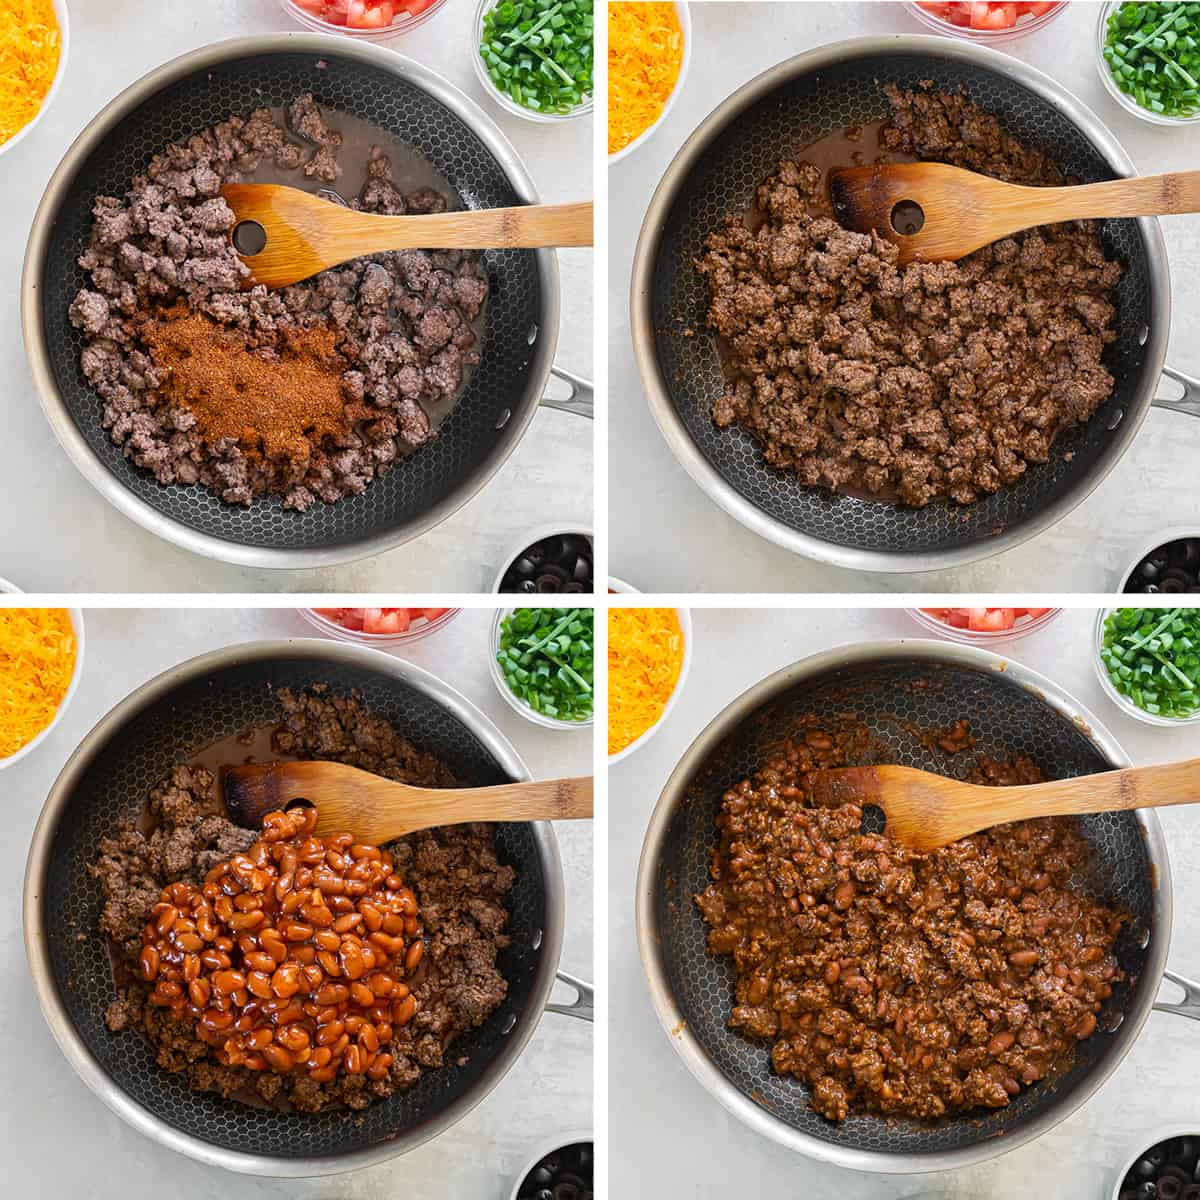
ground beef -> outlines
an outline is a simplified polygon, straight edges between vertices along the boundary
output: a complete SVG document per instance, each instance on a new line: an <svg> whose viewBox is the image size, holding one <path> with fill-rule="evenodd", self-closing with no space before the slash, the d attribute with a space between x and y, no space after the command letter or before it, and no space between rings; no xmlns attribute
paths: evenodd
<svg viewBox="0 0 1200 1200"><path fill-rule="evenodd" d="M406 251L363 258L281 291L242 287L248 271L228 242L234 215L219 194L222 185L249 177L263 163L331 183L340 175L341 134L329 128L312 96L305 93L287 107L289 131L267 108L223 122L157 154L123 198L104 196L95 200L89 246L79 261L90 278L70 305L70 320L86 335L80 363L85 376L103 400L102 424L132 463L153 472L160 484L204 485L229 504L246 505L268 491L281 496L284 507L304 511L318 499L328 502L359 493L407 452L433 437L427 407L453 399L479 355L471 324L480 314L489 289L478 253ZM310 455L269 454L228 437L208 441L200 435L194 415L159 394L162 372L138 333L147 320L180 302L242 333L248 346L267 357L278 353L284 331L326 326L336 333L354 423L341 435L315 438ZM368 182L351 207L388 214L442 211L448 198L425 187L405 197L392 182L389 158L376 147L368 165Z"/></svg>
<svg viewBox="0 0 1200 1200"><path fill-rule="evenodd" d="M1095 221L1043 226L986 247L957 262L898 266L896 247L876 236L845 231L833 218L823 174L813 163L784 161L757 190L754 221L737 212L709 237L697 266L709 292L708 325L720 336L728 370L728 384L711 411L717 426L741 425L763 446L766 463L812 486L920 507L942 496L966 505L1019 480L1029 464L1047 462L1055 434L1090 417L1112 392L1114 380L1102 364L1103 349L1114 340L1112 290L1121 275L1118 263L1106 260ZM891 154L945 162L1023 184L1052 185L1064 182L1053 162L1007 135L997 120L961 96L924 87L914 91L886 88L892 115L879 132L884 161Z"/></svg>
<svg viewBox="0 0 1200 1200"><path fill-rule="evenodd" d="M809 1084L811 1108L834 1122L861 1112L929 1120L974 1109L1004 1107L1023 1089L1069 1068L1077 1041L1094 1033L1100 1009L1122 975L1112 952L1124 915L1089 898L1071 882L1088 865L1089 851L1073 820L1052 818L996 827L929 854L912 853L883 835L862 832L863 808L854 802L819 808L813 800L814 771L863 761L867 731L852 724L831 734L814 722L778 758L725 794L717 821L721 839L711 858L712 884L695 900L708 926L710 951L734 959L737 992L729 1027L772 1044L772 1066ZM969 774L976 783L1011 784L1040 781L1042 772L1027 758L1002 763L980 757ZM943 742L970 749L969 731L962 722Z"/></svg>
<svg viewBox="0 0 1200 1200"><path fill-rule="evenodd" d="M482 1024L504 999L508 988L496 962L508 942L506 898L516 873L497 859L492 825L476 824L438 828L413 834L389 845L398 872L417 895L424 931L423 961L411 983L419 1008L408 1025L396 1031L388 1048L395 1056L389 1075L381 1081L346 1074L322 1085L301 1072L279 1075L220 1065L189 1024L150 1004L137 967L143 928L163 887L180 879L197 884L212 866L250 847L257 833L231 824L221 813L211 771L179 764L151 793L148 810L154 830L147 834L128 821L102 843L92 871L106 897L99 927L112 944L120 987L104 1015L111 1031L136 1030L155 1044L160 1067L186 1076L191 1088L255 1103L314 1112L333 1105L357 1109L413 1085L425 1070L439 1068L452 1054L455 1037ZM297 758L341 761L410 784L431 787L453 786L455 779L447 765L411 744L387 722L371 714L356 697L341 696L320 685L304 693L281 689L278 696L286 716L272 738L276 752Z"/></svg>

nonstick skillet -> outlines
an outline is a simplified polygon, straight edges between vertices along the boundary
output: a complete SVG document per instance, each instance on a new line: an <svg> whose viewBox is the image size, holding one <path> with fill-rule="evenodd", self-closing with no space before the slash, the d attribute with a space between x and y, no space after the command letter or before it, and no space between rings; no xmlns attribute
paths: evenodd
<svg viewBox="0 0 1200 1200"><path fill-rule="evenodd" d="M167 145L233 115L282 104L310 90L336 127L339 111L364 120L412 148L435 167L469 208L499 207L537 203L536 189L512 146L482 110L436 73L387 49L334 36L296 33L230 40L184 55L149 74L112 101L79 136L52 177L33 223L22 280L22 318L27 353L43 408L61 444L90 483L126 516L185 549L228 562L257 567L308 568L355 560L393 548L434 528L486 486L516 447L542 403L591 414L591 385L553 365L559 325L559 277L554 251L488 251L483 260L491 284L478 368L435 439L357 496L314 505L304 514L284 510L278 497L260 498L248 508L226 504L202 487L161 486L149 472L131 465L100 424L101 403L80 371L81 334L68 321L68 305L86 278L76 260L87 245L95 197L124 193L136 173ZM568 400L542 399L552 371L571 386Z"/></svg>
<svg viewBox="0 0 1200 1200"><path fill-rule="evenodd" d="M873 760L900 763L962 778L976 755L1032 757L1048 778L1070 777L1130 765L1126 755L1103 726L1049 679L988 651L936 642L896 640L841 647L785 667L731 702L692 743L664 787L645 836L637 884L637 926L641 956L655 1009L669 1040L693 1074L720 1103L751 1128L799 1152L852 1169L900 1174L941 1170L986 1160L1037 1137L1071 1114L1108 1078L1131 1048L1152 1008L1200 1019L1200 987L1166 970L1172 913L1170 869L1162 833L1153 812L1131 812L1080 817L1080 828L1093 851L1093 867L1074 882L1131 914L1115 948L1127 976L1101 1014L1100 1031L1079 1044L1072 1070L1024 1090L1009 1106L927 1123L859 1115L835 1124L811 1111L806 1085L772 1071L769 1046L727 1029L735 982L729 960L708 953L706 927L692 899L708 885L710 854L718 836L714 821L723 792L764 764L801 717L815 713L829 729L852 717L870 731ZM948 728L965 716L978 744L970 754L948 754L923 746L920 733ZM1164 977L1185 990L1179 1004L1155 1004Z"/></svg>
<svg viewBox="0 0 1200 1200"><path fill-rule="evenodd" d="M647 211L636 251L631 284L631 325L635 354L653 415L674 455L711 499L749 529L799 554L845 567L882 572L928 571L973 562L1017 545L1061 520L1096 488L1127 449L1152 403L1200 416L1200 383L1164 365L1170 321L1170 285L1163 237L1155 219L1106 221L1102 232L1106 251L1126 264L1116 295L1118 340L1109 348L1105 363L1117 379L1114 394L1088 422L1056 439L1049 463L1032 466L1020 483L966 507L940 502L917 510L804 488L794 476L769 469L758 444L740 428L718 429L711 419L712 402L722 393L723 379L715 342L705 330L706 289L694 266L706 238L733 211L744 207L781 158L801 157L802 148L829 134L887 116L884 84L913 87L926 79L947 92L963 89L1022 142L1045 151L1067 175L1086 183L1135 174L1132 161L1096 116L1050 77L995 50L927 35L856 38L819 48L777 65L731 94L692 134L665 172ZM1163 373L1184 385L1182 399L1155 399Z"/></svg>
<svg viewBox="0 0 1200 1200"><path fill-rule="evenodd" d="M189 1090L182 1078L158 1068L153 1048L134 1033L110 1034L103 1012L115 991L106 941L96 933L103 896L87 868L95 859L100 838L112 834L120 818L137 818L151 788L177 763L250 727L272 725L283 718L273 690L325 683L336 693L360 692L368 709L390 721L418 746L442 759L468 787L529 778L518 754L488 718L448 685L419 668L371 648L299 639L238 645L189 660L139 687L96 725L63 768L46 801L31 843L24 889L24 931L32 979L50 1029L76 1072L114 1112L151 1139L202 1162L249 1174L296 1177L332 1174L379 1162L411 1150L459 1121L487 1095L524 1051L545 1010L591 1017L591 989L571 976L557 974L580 994L577 1004L551 1003L562 944L564 888L557 840L548 822L498 824L497 856L517 870L508 902L510 944L497 963L509 986L506 998L479 1028L457 1040L445 1066L425 1073L415 1086L356 1113L283 1113Z"/></svg>

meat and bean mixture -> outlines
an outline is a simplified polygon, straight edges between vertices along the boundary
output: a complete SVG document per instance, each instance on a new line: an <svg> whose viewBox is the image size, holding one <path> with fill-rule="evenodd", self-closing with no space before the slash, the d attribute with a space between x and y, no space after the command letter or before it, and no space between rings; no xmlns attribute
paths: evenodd
<svg viewBox="0 0 1200 1200"><path fill-rule="evenodd" d="M737 974L730 1028L771 1043L773 1068L808 1084L812 1109L834 1122L860 1112L929 1120L970 1110L1005 1107L1023 1089L1069 1068L1077 1042L1096 1032L1099 1012L1123 975L1112 950L1125 916L1073 888L1072 877L1087 867L1088 847L1072 821L1050 818L996 827L929 854L912 853L885 836L862 832L863 808L855 802L817 808L813 801L813 772L863 761L869 736L860 726L829 732L815 725L788 742L780 756L724 794L717 823L721 837L711 861L712 884L697 898L714 954L731 956ZM973 781L1000 785L1039 781L1042 774L1029 758L1003 762L980 758L971 771Z"/></svg>
<svg viewBox="0 0 1200 1200"><path fill-rule="evenodd" d="M492 826L476 824L427 830L381 848L354 844L352 837L313 838L313 809L270 815L260 833L234 826L222 813L211 771L181 763L152 791L149 803L150 833L129 821L102 843L93 871L106 897L99 927L112 946L120 987L105 1016L111 1031L135 1030L154 1044L161 1068L185 1075L191 1088L290 1111L316 1112L333 1106L357 1109L413 1085L424 1072L454 1060L454 1038L482 1024L508 993L496 959L508 944L506 899L516 873L497 859ZM307 692L279 691L286 719L272 736L279 755L338 760L405 782L433 787L453 785L451 771L364 708L360 701L319 686Z"/></svg>
<svg viewBox="0 0 1200 1200"><path fill-rule="evenodd" d="M244 181L261 166L326 183L339 179L342 135L330 126L309 93L287 105L285 121L266 109L231 118L157 154L123 197L98 197L89 246L79 261L89 278L70 306L70 319L86 338L81 361L84 374L103 400L102 423L126 457L164 484L203 485L229 504L245 506L266 493L278 494L285 508L304 511L319 499L331 503L357 493L434 435L428 412L454 398L480 354L472 324L480 315L489 289L478 253L410 250L362 258L280 291L245 286L249 271L228 241L235 215L218 193L225 183ZM371 151L366 183L352 208L393 215L446 210L448 197L426 186L404 195L393 182L390 159L377 147ZM318 360L327 377L308 384L296 368ZM307 340L318 350L306 358L298 349ZM172 337L170 326L181 319L191 323Z"/></svg>
<svg viewBox="0 0 1200 1200"><path fill-rule="evenodd" d="M955 262L897 265L897 249L880 237L847 231L833 217L825 175L813 161L783 161L757 191L753 219L735 212L708 238L697 268L709 288L708 326L721 337L728 381L711 414L720 428L739 424L760 443L769 466L794 474L804 485L918 507L945 496L964 506L1019 481L1030 463L1048 462L1056 434L1089 418L1113 391L1114 380L1102 362L1105 347L1115 339L1112 292L1122 268L1106 258L1095 221L1043 226L1002 240ZM887 86L890 116L879 131L880 156L945 162L1005 180L1039 186L1065 183L1053 161L1020 143L964 95Z"/></svg>

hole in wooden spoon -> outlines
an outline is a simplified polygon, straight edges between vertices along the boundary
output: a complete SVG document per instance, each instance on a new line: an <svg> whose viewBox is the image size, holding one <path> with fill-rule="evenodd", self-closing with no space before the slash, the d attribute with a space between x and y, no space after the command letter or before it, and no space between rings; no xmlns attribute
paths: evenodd
<svg viewBox="0 0 1200 1200"><path fill-rule="evenodd" d="M895 205L891 214L891 223L894 230L898 233L905 236L911 236L919 232L923 226L925 218L922 208L913 200L902 200Z"/></svg>
<svg viewBox="0 0 1200 1200"><path fill-rule="evenodd" d="M259 222L252 220L247 220L238 223L234 228L232 239L235 249L242 255L251 256L259 254L265 247L267 240L266 230Z"/></svg>
<svg viewBox="0 0 1200 1200"><path fill-rule="evenodd" d="M314 807L310 801L302 797L297 797L287 803L284 807L284 811L290 811L299 808L310 808Z"/></svg>

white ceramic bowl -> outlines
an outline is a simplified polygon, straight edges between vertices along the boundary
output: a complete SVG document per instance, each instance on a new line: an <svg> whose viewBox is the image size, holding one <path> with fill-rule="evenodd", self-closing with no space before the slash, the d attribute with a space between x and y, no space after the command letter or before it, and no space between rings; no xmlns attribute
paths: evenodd
<svg viewBox="0 0 1200 1200"><path fill-rule="evenodd" d="M510 689L497 660L502 620L518 608L553 607L534 603L527 603L495 610L489 637L489 672L496 689L514 711L532 723L548 729L559 730L576 730L592 728L595 718L594 704L592 717L585 721L569 721L550 717L536 711L517 697ZM591 597L585 594L581 597L586 603L556 606L566 608L591 607ZM530 597L531 602L538 597Z"/></svg>
<svg viewBox="0 0 1200 1200"><path fill-rule="evenodd" d="M673 89L657 119L638 136L620 150L608 156L608 162L610 166L627 157L646 142L660 126L670 112L682 88L690 66L693 34L688 4L682 0L676 0L675 6L683 36L683 53L678 76Z"/></svg>
<svg viewBox="0 0 1200 1200"><path fill-rule="evenodd" d="M1146 593L1124 593L1124 587L1140 563L1153 551L1176 541L1200 537L1200 527L1194 525L1171 527L1161 532L1142 545L1136 556L1123 567L1120 574L1113 579L1110 591L1119 595L1128 595L1135 598ZM1182 602L1186 603L1186 593L1178 594ZM1166 599L1171 593L1158 593Z"/></svg>
<svg viewBox="0 0 1200 1200"><path fill-rule="evenodd" d="M545 1156L558 1149L578 1143L595 1141L591 1130L570 1132L546 1139L536 1144L536 1151L516 1176L508 1200L518 1200L520 1186L524 1179Z"/></svg>
<svg viewBox="0 0 1200 1200"><path fill-rule="evenodd" d="M15 594L21 594L22 589L9 581L0 577L0 593Z"/></svg>
<svg viewBox="0 0 1200 1200"><path fill-rule="evenodd" d="M1103 607L1098 610L1094 628L1092 662L1106 696L1126 714L1146 724L1160 727L1175 728L1193 725L1200 721L1200 710L1188 717L1170 717L1157 715L1141 709L1129 698L1119 692L1112 683L1105 665L1099 655L1103 645L1106 617L1117 607L1160 607L1164 608L1187 607L1183 605L1167 605L1157 606L1129 604Z"/></svg>
<svg viewBox="0 0 1200 1200"><path fill-rule="evenodd" d="M647 743L666 721L685 685L691 663L693 650L693 629L689 610L677 607L676 612L684 640L683 659L675 686L658 720L627 746L617 753L609 755L607 761L610 766L623 760Z"/></svg>
<svg viewBox="0 0 1200 1200"><path fill-rule="evenodd" d="M610 592L616 594L640 594L640 590L625 581L613 576L609 576L607 585Z"/></svg>
<svg viewBox="0 0 1200 1200"><path fill-rule="evenodd" d="M566 113L554 113L540 112L521 105L499 89L488 74L479 51L482 41L484 16L501 1L499 0L479 0L472 28L473 32L469 51L477 78L490 100L511 114L536 123L551 124L569 121L592 114L594 106L594 93ZM595 72L593 66L593 89L595 85Z"/></svg>
<svg viewBox="0 0 1200 1200"><path fill-rule="evenodd" d="M523 537L519 543L511 546L502 558L493 579L490 590L494 594L520 595L526 602L531 604L537 600L537 593L500 593L501 584L509 568L525 550L546 538L567 535L586 538L592 545L593 557L595 550L595 537L592 529L584 526L559 523L540 525ZM592 592L570 594L556 593L569 598L572 594L590 602ZM593 580L593 592L595 587Z"/></svg>
<svg viewBox="0 0 1200 1200"><path fill-rule="evenodd" d="M1146 1152L1161 1143L1180 1137L1200 1137L1200 1132L1195 1124L1178 1124L1150 1133L1141 1135L1135 1145L1135 1149L1124 1160L1115 1176L1109 1195L1112 1200L1118 1200L1122 1182L1130 1169Z"/></svg>
<svg viewBox="0 0 1200 1200"><path fill-rule="evenodd" d="M72 677L67 690L51 722L32 740L14 754L6 758L0 758L0 770L10 767L28 755L46 739L60 721L75 695L82 674L85 642L83 610L73 608L68 610L76 638L76 655ZM3 589L10 592L17 592L15 588L9 586Z"/></svg>
<svg viewBox="0 0 1200 1200"><path fill-rule="evenodd" d="M0 157L24 140L38 124L53 102L61 86L65 74L69 47L69 20L66 0L51 0L60 29L61 42L58 66L51 86L34 118L12 138L0 145Z"/></svg>

